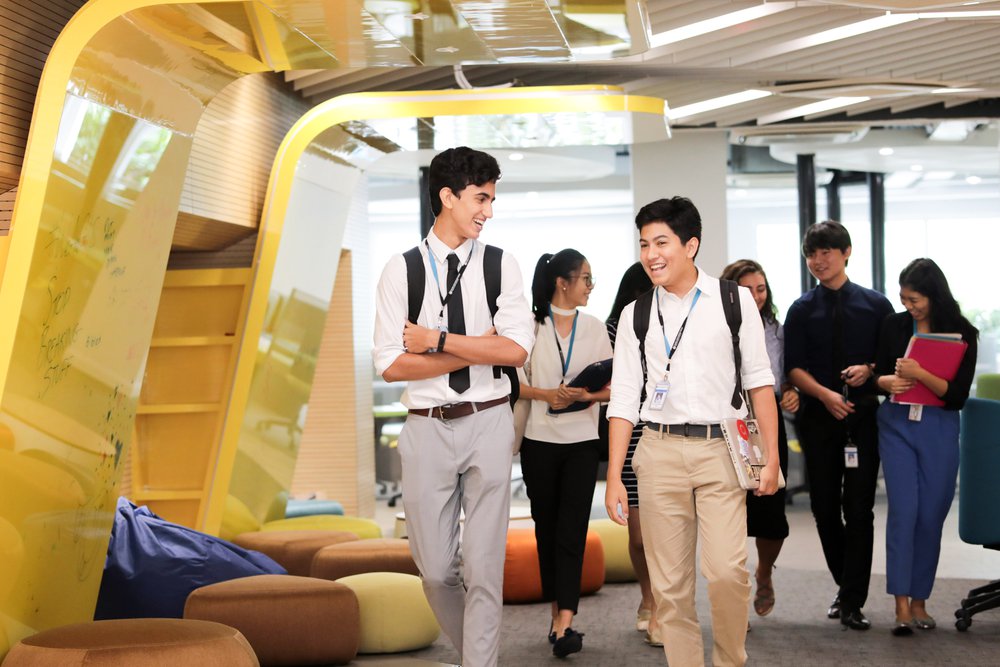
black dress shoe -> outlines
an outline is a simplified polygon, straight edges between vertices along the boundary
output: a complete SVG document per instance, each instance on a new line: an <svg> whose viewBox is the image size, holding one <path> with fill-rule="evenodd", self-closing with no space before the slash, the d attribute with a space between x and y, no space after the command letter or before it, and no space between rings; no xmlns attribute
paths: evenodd
<svg viewBox="0 0 1000 667"><path fill-rule="evenodd" d="M552 649L554 657L564 658L571 654L582 650L582 639L585 634L574 631L572 628L567 628L563 636L556 639Z"/></svg>
<svg viewBox="0 0 1000 667"><path fill-rule="evenodd" d="M841 603L839 595L835 597L827 611L827 617L830 619L839 619L841 615Z"/></svg>
<svg viewBox="0 0 1000 667"><path fill-rule="evenodd" d="M861 611L860 609L850 610L842 608L840 620L841 624L847 628L864 631L870 629L871 624Z"/></svg>

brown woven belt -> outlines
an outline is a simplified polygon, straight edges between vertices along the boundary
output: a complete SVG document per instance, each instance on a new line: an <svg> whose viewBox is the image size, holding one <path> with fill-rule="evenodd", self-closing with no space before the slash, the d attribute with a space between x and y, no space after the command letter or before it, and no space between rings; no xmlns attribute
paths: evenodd
<svg viewBox="0 0 1000 667"><path fill-rule="evenodd" d="M455 419L468 416L475 413L504 404L509 404L509 398L506 396L484 402L464 402L454 403L422 409L409 409L408 414L447 420Z"/></svg>

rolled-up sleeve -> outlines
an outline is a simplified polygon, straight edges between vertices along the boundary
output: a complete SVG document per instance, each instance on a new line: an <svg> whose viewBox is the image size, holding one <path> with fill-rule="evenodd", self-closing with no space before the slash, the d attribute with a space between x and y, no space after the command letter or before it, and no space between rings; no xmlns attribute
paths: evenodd
<svg viewBox="0 0 1000 667"><path fill-rule="evenodd" d="M498 335L511 339L521 347L530 355L534 342L534 327L532 314L526 298L520 269L516 259L509 252L504 252L502 257L501 272L501 293L497 300L497 312L494 318L494 325Z"/></svg>
<svg viewBox="0 0 1000 667"><path fill-rule="evenodd" d="M741 373L743 386L747 390L765 386L773 386L775 381L766 347L763 324L761 317L752 296L747 288L739 288L742 322L740 328L740 347L742 363Z"/></svg>
<svg viewBox="0 0 1000 667"><path fill-rule="evenodd" d="M405 351L403 344L403 330L407 315L407 277L405 267L405 259L398 253L390 259L383 270L376 289L376 311L372 355L376 371L380 377Z"/></svg>
<svg viewBox="0 0 1000 667"><path fill-rule="evenodd" d="M625 419L634 425L639 419L642 378L642 369L639 354L639 346L633 327L633 322L635 302L624 307L618 323L615 346L610 400L608 405L607 416Z"/></svg>

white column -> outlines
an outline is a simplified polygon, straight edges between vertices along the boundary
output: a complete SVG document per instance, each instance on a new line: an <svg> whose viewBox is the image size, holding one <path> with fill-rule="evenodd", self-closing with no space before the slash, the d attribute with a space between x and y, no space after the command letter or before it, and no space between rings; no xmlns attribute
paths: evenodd
<svg viewBox="0 0 1000 667"><path fill-rule="evenodd" d="M728 151L726 131L719 131L674 132L672 140L635 144L631 147L633 200L635 213L644 205L657 199L681 196L691 199L701 214L703 227L701 245L696 261L705 271L717 276L727 263L727 216L726 183Z"/></svg>

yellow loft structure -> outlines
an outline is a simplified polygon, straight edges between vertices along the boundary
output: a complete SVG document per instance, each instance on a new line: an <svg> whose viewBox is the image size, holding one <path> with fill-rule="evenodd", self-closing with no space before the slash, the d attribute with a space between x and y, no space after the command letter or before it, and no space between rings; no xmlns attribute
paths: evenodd
<svg viewBox="0 0 1000 667"><path fill-rule="evenodd" d="M409 146L416 120L487 114L498 122L456 124L440 141L488 145L503 123L529 114L565 129L551 145L630 143L633 117L644 116L665 137L664 102L605 87L355 95L329 101L304 115L284 138L274 159L260 217L250 225L212 224L205 210L225 205L210 193L212 182L230 179L254 134L253 95L232 85L250 74L283 70L457 63L466 58L495 63L525 59L565 61L633 53L646 48L646 28L640 2L452 2L460 10L432 16L418 35L399 37L378 28L402 17L412 22L421 4L306 0L158 2L147 0L91 0L74 15L56 40L40 78L9 228L0 243L0 656L18 639L41 629L91 618L98 588L116 499L121 491L172 519L216 533L231 493L262 518L274 494L290 487L297 447L281 456L261 457L259 433L275 425L295 438L316 377L336 378L354 388L369 371L322 342L333 330L331 308L350 309L350 300L331 298L335 282L350 282L350 254L339 252L355 176L371 159ZM350 512L365 513L373 478L357 472L371 469L371 411L367 405L346 429L353 437L337 451L343 462L339 491ZM167 271L173 250L225 248L240 240L253 242L249 267ZM294 207L305 160L321 163L337 181L319 227ZM302 285L286 279L281 247L304 232L305 241L327 251L319 282ZM238 156L216 173L188 173L193 152ZM616 27L614 39L599 31L570 29L581 11ZM224 98L226 106L203 125L206 109ZM526 32L512 45L504 32L514 27ZM384 124L394 119L412 119L405 128Z"/></svg>

